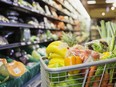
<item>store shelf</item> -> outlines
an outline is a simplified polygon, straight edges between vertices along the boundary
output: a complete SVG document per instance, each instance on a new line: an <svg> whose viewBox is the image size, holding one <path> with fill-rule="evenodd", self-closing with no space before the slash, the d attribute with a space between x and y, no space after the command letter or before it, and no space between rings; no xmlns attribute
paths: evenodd
<svg viewBox="0 0 116 87"><path fill-rule="evenodd" d="M37 75L34 77L23 86L21 87L42 87L40 86L41 84L41 77L39 73L38 75Z"/></svg>
<svg viewBox="0 0 116 87"><path fill-rule="evenodd" d="M1 0L0 2L6 4L7 5L11 5L9 6L15 7L13 9L27 13L32 14L36 16L43 16L49 18L49 19L58 21L70 24L74 26L76 25L74 24L64 20L60 20L54 17L55 16L48 15L45 13L41 13L39 12L26 7L20 6L18 4L9 2L4 0Z"/></svg>
<svg viewBox="0 0 116 87"><path fill-rule="evenodd" d="M63 30L55 28L57 29L47 29L49 28L45 29L46 30L56 31L60 31L69 32L80 32L77 30L73 30L65 29Z"/></svg>
<svg viewBox="0 0 116 87"><path fill-rule="evenodd" d="M24 46L30 45L39 44L48 43L53 41L55 40L51 40L47 41L48 40L44 41L40 41L42 42L37 41L31 42L30 41L26 42L22 42L9 44L3 45L0 46L0 50L2 50L12 48Z"/></svg>
<svg viewBox="0 0 116 87"><path fill-rule="evenodd" d="M34 28L34 26L29 24L16 23L6 23L0 22L0 26L4 26L13 27L17 27L30 28Z"/></svg>
<svg viewBox="0 0 116 87"><path fill-rule="evenodd" d="M72 11L65 6L61 1L57 0L55 0L59 3L65 8L69 11L72 12Z"/></svg>
<svg viewBox="0 0 116 87"><path fill-rule="evenodd" d="M43 30L44 29L45 30L44 26L40 26L36 27L34 25L21 23L6 23L0 22L0 26L9 27L15 27L28 28L38 29L42 29Z"/></svg>
<svg viewBox="0 0 116 87"><path fill-rule="evenodd" d="M0 50L11 48L17 47L20 46L20 43L12 43L14 44L10 44L2 45L0 46Z"/></svg>
<svg viewBox="0 0 116 87"><path fill-rule="evenodd" d="M11 4L13 3L10 1L4 0L0 0L1 2L5 2L5 3L10 5Z"/></svg>
<svg viewBox="0 0 116 87"><path fill-rule="evenodd" d="M69 11L72 12L69 8L64 5L60 0L57 0L58 4L59 3L65 8Z"/></svg>
<svg viewBox="0 0 116 87"><path fill-rule="evenodd" d="M52 5L48 2L44 0L42 0L42 2L49 6L53 8L62 14L70 17L74 19L73 17L68 14L64 12Z"/></svg>
<svg viewBox="0 0 116 87"><path fill-rule="evenodd" d="M67 0L69 3L75 10L78 14L82 14L70 3L71 2Z"/></svg>
<svg viewBox="0 0 116 87"><path fill-rule="evenodd" d="M39 29L44 30L57 31L71 32L78 32L75 30L71 30L67 29L63 30L55 28L56 29L52 29L41 27L43 26L35 27L34 26L29 24L15 23L6 23L0 22L0 26L11 27L15 27L28 28Z"/></svg>

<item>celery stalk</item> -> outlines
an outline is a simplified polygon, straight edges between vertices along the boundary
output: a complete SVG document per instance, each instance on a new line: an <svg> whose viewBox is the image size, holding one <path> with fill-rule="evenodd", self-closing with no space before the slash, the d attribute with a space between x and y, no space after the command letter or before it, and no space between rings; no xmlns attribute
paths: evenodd
<svg viewBox="0 0 116 87"><path fill-rule="evenodd" d="M109 50L110 52L114 50L115 44L115 36L112 36L111 42L109 46Z"/></svg>
<svg viewBox="0 0 116 87"><path fill-rule="evenodd" d="M107 29L107 37L111 37L110 26L109 28L109 23L107 21L106 25Z"/></svg>
<svg viewBox="0 0 116 87"><path fill-rule="evenodd" d="M112 30L113 33L115 33L116 29L114 27L114 23L110 23Z"/></svg>
<svg viewBox="0 0 116 87"><path fill-rule="evenodd" d="M105 21L103 20L99 23L101 23L101 29L102 33L101 31L102 35L102 38L106 38L107 36L107 31L105 25Z"/></svg>
<svg viewBox="0 0 116 87"><path fill-rule="evenodd" d="M101 38L102 38L102 36L101 29L97 26L99 28L97 28Z"/></svg>
<svg viewBox="0 0 116 87"><path fill-rule="evenodd" d="M112 37L113 35L114 37L114 33L112 28L110 24L110 22L108 22L108 26L110 27L108 27L110 31Z"/></svg>

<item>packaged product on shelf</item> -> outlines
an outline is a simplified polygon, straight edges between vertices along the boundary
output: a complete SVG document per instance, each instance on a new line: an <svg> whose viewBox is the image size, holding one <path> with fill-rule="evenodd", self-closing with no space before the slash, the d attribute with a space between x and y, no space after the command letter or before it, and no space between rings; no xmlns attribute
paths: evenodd
<svg viewBox="0 0 116 87"><path fill-rule="evenodd" d="M67 24L66 27L67 29L72 30L73 30L73 28L71 24Z"/></svg>
<svg viewBox="0 0 116 87"><path fill-rule="evenodd" d="M65 29L65 25L64 22L58 22L57 28L63 30Z"/></svg>
<svg viewBox="0 0 116 87"><path fill-rule="evenodd" d="M45 5L45 11L47 15L51 15L51 13L47 5Z"/></svg>
<svg viewBox="0 0 116 87"><path fill-rule="evenodd" d="M19 20L19 16L20 16L18 12L13 10L8 10L6 13L6 15L10 22L15 23L21 22Z"/></svg>
<svg viewBox="0 0 116 87"><path fill-rule="evenodd" d="M35 2L33 1L32 5L35 10L41 13L45 13L44 9L42 8L38 2Z"/></svg>
<svg viewBox="0 0 116 87"><path fill-rule="evenodd" d="M0 37L0 45L4 45L8 44L8 42L6 38L1 36Z"/></svg>
<svg viewBox="0 0 116 87"><path fill-rule="evenodd" d="M57 3L54 1L53 2L53 6L60 10L62 10L62 5Z"/></svg>
<svg viewBox="0 0 116 87"><path fill-rule="evenodd" d="M29 2L22 0L18 0L18 4L23 7L26 7L32 9L33 8L31 4Z"/></svg>
<svg viewBox="0 0 116 87"><path fill-rule="evenodd" d="M69 19L70 23L74 24L72 23L74 23L72 18L70 16Z"/></svg>
<svg viewBox="0 0 116 87"><path fill-rule="evenodd" d="M25 28L23 32L23 41L27 41L26 42L30 40L31 34L30 33L30 29L26 28Z"/></svg>
<svg viewBox="0 0 116 87"><path fill-rule="evenodd" d="M60 15L58 18L60 20L64 20L65 17Z"/></svg>
<svg viewBox="0 0 116 87"><path fill-rule="evenodd" d="M58 16L55 10L56 9L50 8L52 15L56 18L58 18Z"/></svg>
<svg viewBox="0 0 116 87"><path fill-rule="evenodd" d="M9 20L5 17L2 15L0 15L0 22L7 23L9 23Z"/></svg>
<svg viewBox="0 0 116 87"><path fill-rule="evenodd" d="M36 28L40 27L39 24L38 20L36 20L38 19L34 17L30 17L26 19L27 23L32 25Z"/></svg>
<svg viewBox="0 0 116 87"><path fill-rule="evenodd" d="M15 77L13 78L19 77L25 73L26 71L25 65L22 63L11 59L7 59L7 60L3 58L4 59L0 59L0 60L2 64L0 68L1 68L0 74L4 75L2 76L6 76Z"/></svg>
<svg viewBox="0 0 116 87"><path fill-rule="evenodd" d="M51 26L47 18L44 17L45 27L51 29Z"/></svg>
<svg viewBox="0 0 116 87"><path fill-rule="evenodd" d="M69 17L68 16L64 16L64 18L67 22L69 19Z"/></svg>
<svg viewBox="0 0 116 87"><path fill-rule="evenodd" d="M39 36L38 38L36 35L32 35L30 38L31 43L32 42L36 41L40 42Z"/></svg>

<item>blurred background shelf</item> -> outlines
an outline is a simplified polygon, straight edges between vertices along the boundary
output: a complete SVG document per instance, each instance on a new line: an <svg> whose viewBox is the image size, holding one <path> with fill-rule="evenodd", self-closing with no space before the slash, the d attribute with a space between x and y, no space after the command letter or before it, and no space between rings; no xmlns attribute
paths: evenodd
<svg viewBox="0 0 116 87"><path fill-rule="evenodd" d="M6 5L7 7L7 5L12 6L13 9L27 13L32 14L36 16L43 16L48 18L52 20L58 21L70 24L74 26L76 25L67 21L58 19L53 16L49 15L48 15L45 13L43 13L37 12L29 8L17 5L18 4L12 4L14 3L9 1L3 0L0 1L0 2Z"/></svg>

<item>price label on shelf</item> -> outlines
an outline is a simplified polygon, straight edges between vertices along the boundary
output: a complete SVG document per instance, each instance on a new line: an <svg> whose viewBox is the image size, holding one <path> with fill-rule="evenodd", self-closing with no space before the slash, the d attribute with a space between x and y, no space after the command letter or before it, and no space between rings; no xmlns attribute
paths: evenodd
<svg viewBox="0 0 116 87"><path fill-rule="evenodd" d="M27 44L31 44L31 42L27 42Z"/></svg>
<svg viewBox="0 0 116 87"><path fill-rule="evenodd" d="M39 28L42 28L42 26L39 26Z"/></svg>
<svg viewBox="0 0 116 87"><path fill-rule="evenodd" d="M21 42L22 47L23 46L27 44L25 42Z"/></svg>
<svg viewBox="0 0 116 87"><path fill-rule="evenodd" d="M15 2L14 1L13 5L17 6L19 5Z"/></svg>
<svg viewBox="0 0 116 87"><path fill-rule="evenodd" d="M18 68L16 68L12 70L17 74L18 74L22 71Z"/></svg>
<svg viewBox="0 0 116 87"><path fill-rule="evenodd" d="M35 12L39 12L35 9L31 9L31 11Z"/></svg>
<svg viewBox="0 0 116 87"><path fill-rule="evenodd" d="M38 43L36 42L38 41L34 41L34 44Z"/></svg>
<svg viewBox="0 0 116 87"><path fill-rule="evenodd" d="M21 42L22 47L23 46L27 44L25 42Z"/></svg>

